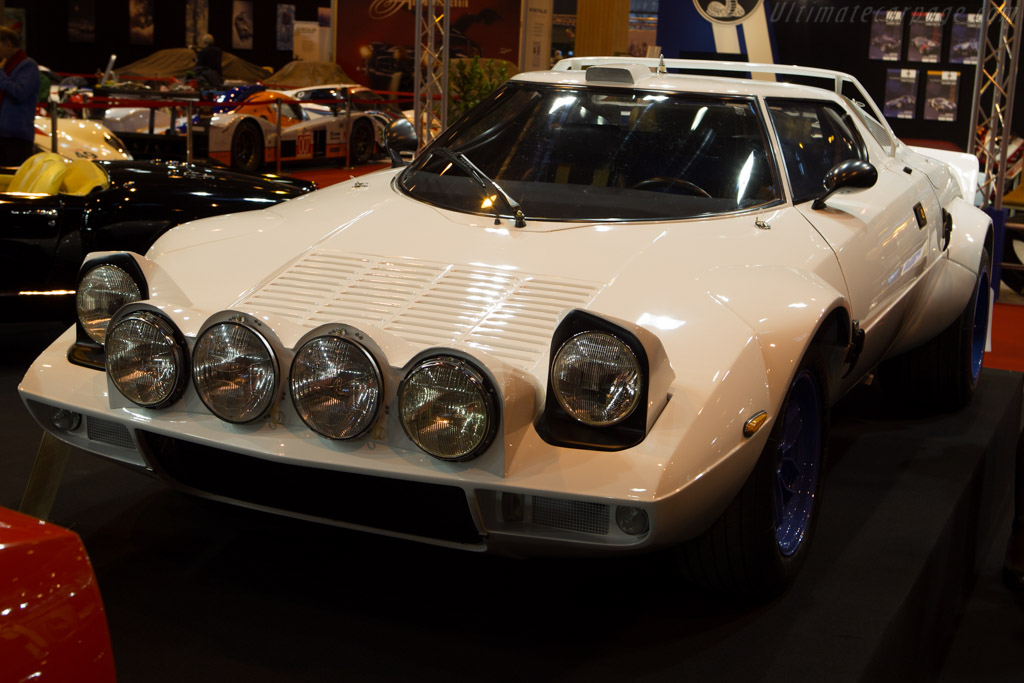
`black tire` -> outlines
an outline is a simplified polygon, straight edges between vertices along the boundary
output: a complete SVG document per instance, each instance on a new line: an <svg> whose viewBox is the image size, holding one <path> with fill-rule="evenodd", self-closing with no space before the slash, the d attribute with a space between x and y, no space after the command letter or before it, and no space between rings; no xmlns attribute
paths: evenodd
<svg viewBox="0 0 1024 683"><path fill-rule="evenodd" d="M929 342L881 365L879 371L881 383L891 403L913 412L953 411L962 408L972 397L979 381L983 361L991 293L990 284L990 256L984 249L972 295L961 314L944 330Z"/></svg>
<svg viewBox="0 0 1024 683"><path fill-rule="evenodd" d="M1016 239L1010 234L1007 234L1004 245L1003 258L1003 262L1007 264L1020 265L1024 265L1024 240ZM1009 287L1017 293L1024 294L1024 270L1020 271L1001 268L1001 280Z"/></svg>
<svg viewBox="0 0 1024 683"><path fill-rule="evenodd" d="M231 152L231 168L243 172L255 172L264 164L264 140L262 132L258 124L249 120L240 122L232 135Z"/></svg>
<svg viewBox="0 0 1024 683"><path fill-rule="evenodd" d="M798 367L765 446L752 472L736 497L715 524L699 538L679 546L678 557L683 574L696 584L747 600L762 601L777 596L787 587L805 561L821 505L828 422L828 403L824 369L820 354L812 347Z"/></svg>
<svg viewBox="0 0 1024 683"><path fill-rule="evenodd" d="M373 154L375 146L375 135L373 124L364 118L356 121L353 125L349 140L349 149L350 163L353 165L361 165L367 163L371 158Z"/></svg>

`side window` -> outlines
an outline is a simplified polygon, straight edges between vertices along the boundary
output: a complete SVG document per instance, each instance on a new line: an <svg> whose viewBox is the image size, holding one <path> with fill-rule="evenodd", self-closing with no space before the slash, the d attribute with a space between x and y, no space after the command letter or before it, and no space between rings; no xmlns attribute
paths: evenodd
<svg viewBox="0 0 1024 683"><path fill-rule="evenodd" d="M840 107L827 102L768 100L768 107L778 138L794 197L794 203L800 203L818 196L823 190L823 179L827 172L838 163L853 159L866 160L865 147L850 118Z"/></svg>

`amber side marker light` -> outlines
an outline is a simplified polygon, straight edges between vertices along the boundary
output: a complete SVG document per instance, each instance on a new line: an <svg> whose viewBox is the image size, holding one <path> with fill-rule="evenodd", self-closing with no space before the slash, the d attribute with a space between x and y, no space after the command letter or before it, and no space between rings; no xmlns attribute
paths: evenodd
<svg viewBox="0 0 1024 683"><path fill-rule="evenodd" d="M759 411L744 423L743 430L743 435L748 438L753 436L764 424L768 418L766 411Z"/></svg>

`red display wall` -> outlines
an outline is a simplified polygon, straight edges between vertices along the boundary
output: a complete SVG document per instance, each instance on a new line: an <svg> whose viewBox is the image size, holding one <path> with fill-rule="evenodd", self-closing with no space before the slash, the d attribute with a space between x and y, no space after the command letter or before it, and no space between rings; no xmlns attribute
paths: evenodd
<svg viewBox="0 0 1024 683"><path fill-rule="evenodd" d="M338 0L336 60L350 77L375 89L387 91L393 82L392 73L406 71L399 90L411 90L412 59L419 36L415 23L415 0ZM519 64L520 0L451 0L451 56L474 56L504 59Z"/></svg>

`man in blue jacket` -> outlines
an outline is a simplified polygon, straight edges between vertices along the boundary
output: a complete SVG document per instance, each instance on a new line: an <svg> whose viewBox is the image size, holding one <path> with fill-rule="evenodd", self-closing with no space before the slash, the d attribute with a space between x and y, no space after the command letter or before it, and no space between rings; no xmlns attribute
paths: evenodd
<svg viewBox="0 0 1024 683"><path fill-rule="evenodd" d="M0 72L0 166L16 166L32 154L34 138L34 117L40 84L39 67L21 48L19 35L13 30L0 26L0 60L4 60Z"/></svg>

